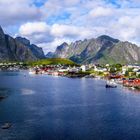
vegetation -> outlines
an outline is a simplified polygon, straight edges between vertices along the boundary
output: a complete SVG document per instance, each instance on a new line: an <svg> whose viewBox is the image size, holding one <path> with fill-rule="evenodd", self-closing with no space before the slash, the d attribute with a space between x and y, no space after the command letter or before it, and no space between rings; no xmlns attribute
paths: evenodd
<svg viewBox="0 0 140 140"><path fill-rule="evenodd" d="M113 73L121 72L122 70L122 65L120 64L114 64L110 66L110 72Z"/></svg>
<svg viewBox="0 0 140 140"><path fill-rule="evenodd" d="M44 59L36 61L28 62L26 63L31 66L42 65L72 65L70 66L78 65L72 61L68 59L58 58L47 58L49 59Z"/></svg>

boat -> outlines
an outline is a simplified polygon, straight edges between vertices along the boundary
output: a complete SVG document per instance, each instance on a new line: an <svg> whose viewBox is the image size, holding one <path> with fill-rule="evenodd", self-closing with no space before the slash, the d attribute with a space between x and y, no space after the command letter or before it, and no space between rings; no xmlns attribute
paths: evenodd
<svg viewBox="0 0 140 140"><path fill-rule="evenodd" d="M55 76L59 76L59 73L57 72L53 72L52 75Z"/></svg>
<svg viewBox="0 0 140 140"><path fill-rule="evenodd" d="M31 75L36 74L36 71L33 69L29 69L29 74Z"/></svg>
<svg viewBox="0 0 140 140"><path fill-rule="evenodd" d="M3 129L8 129L13 125L10 123L6 123L0 127Z"/></svg>
<svg viewBox="0 0 140 140"><path fill-rule="evenodd" d="M106 85L104 86L107 88L116 88L117 86L115 82L111 81L107 81Z"/></svg>
<svg viewBox="0 0 140 140"><path fill-rule="evenodd" d="M130 87L131 90L135 90L135 87Z"/></svg>

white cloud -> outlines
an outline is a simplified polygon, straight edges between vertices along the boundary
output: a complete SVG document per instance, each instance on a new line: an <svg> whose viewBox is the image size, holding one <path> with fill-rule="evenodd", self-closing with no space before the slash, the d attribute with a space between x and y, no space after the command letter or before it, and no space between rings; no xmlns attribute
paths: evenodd
<svg viewBox="0 0 140 140"><path fill-rule="evenodd" d="M36 43L43 47L45 51L52 50L58 45L64 41L72 41L87 38L91 38L96 37L100 35L105 34L112 36L121 40L126 40L136 42L140 42L139 35L140 37L140 25L139 27L140 19L139 15L140 11L140 4L139 0L120 0L114 1L114 5L112 1L106 0L60 0L37 0L44 3L43 5L38 7L33 4L33 0L0 0L0 23L3 23L4 25L15 24L20 23L19 33L18 34L26 37L32 40L30 42ZM7 9L3 7L8 7L10 12L6 12Z"/></svg>
<svg viewBox="0 0 140 140"><path fill-rule="evenodd" d="M44 22L28 22L28 23L21 25L19 29L19 33L22 35L26 36L27 35L31 35L39 33L44 33L49 31L50 29L50 27Z"/></svg>
<svg viewBox="0 0 140 140"><path fill-rule="evenodd" d="M62 4L63 3L68 6L73 6L79 3L81 1L79 0L62 0Z"/></svg>
<svg viewBox="0 0 140 140"><path fill-rule="evenodd" d="M74 26L72 25L57 24L54 24L51 28L51 34L56 37L64 37L75 38L79 38L79 37L83 38L87 36L90 36L91 35L91 31L87 28Z"/></svg>
<svg viewBox="0 0 140 140"><path fill-rule="evenodd" d="M94 17L94 18L98 17L109 16L113 14L113 10L109 8L99 7L97 7L97 8L90 11L89 14L90 17Z"/></svg>
<svg viewBox="0 0 140 140"><path fill-rule="evenodd" d="M50 26L48 25L44 22L29 22L27 23L26 23L20 26L18 35L27 37L27 38L31 40L31 42L35 43L39 44L37 43L49 42L53 40L53 38L51 34L50 33Z"/></svg>
<svg viewBox="0 0 140 140"><path fill-rule="evenodd" d="M48 46L50 50L54 50L60 43L73 41L75 40L84 39L92 36L93 31L88 29L89 28L73 26L69 25L61 24L55 24L51 26L46 24L45 22L30 22L25 24L24 24L20 26L18 36L23 36L31 40L32 43L36 43L39 44L40 47L47 45ZM45 50L47 50L46 48Z"/></svg>
<svg viewBox="0 0 140 140"><path fill-rule="evenodd" d="M41 18L41 12L39 8L37 8L34 4L33 6L32 0L0 0L0 24L4 26L9 26L22 23L23 22L25 22L29 20L36 20Z"/></svg>
<svg viewBox="0 0 140 140"><path fill-rule="evenodd" d="M134 17L136 16L130 17L131 16L126 16L119 18L118 23L123 26L126 27L130 27L140 29L139 22L140 24L140 16L138 15L139 16Z"/></svg>

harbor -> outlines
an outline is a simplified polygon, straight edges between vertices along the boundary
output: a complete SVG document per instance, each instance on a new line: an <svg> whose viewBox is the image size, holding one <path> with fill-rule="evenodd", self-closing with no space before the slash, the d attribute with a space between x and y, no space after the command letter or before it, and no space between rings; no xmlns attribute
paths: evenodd
<svg viewBox="0 0 140 140"><path fill-rule="evenodd" d="M89 78L104 79L113 83L115 83L115 85L116 86L108 86L109 84L105 84L108 85L105 87L109 88L113 87L117 87L116 85L119 84L125 87L128 87L129 89L138 90L140 89L140 66L138 65L125 65L117 64L111 65L107 64L103 65L96 64L82 65L67 65L63 64L39 65L32 66L28 64L26 64L22 62L17 62L19 63L0 63L0 71L2 72L7 71L12 72L16 72L24 70L28 71L29 75L40 75L38 74L45 75L60 76L64 77L73 78Z"/></svg>
<svg viewBox="0 0 140 140"><path fill-rule="evenodd" d="M102 67L98 65L83 65L76 67L75 65L74 67L68 66L59 65L45 66L38 66L29 69L29 74L45 74L55 76L60 76L72 78L89 78L104 79L109 82L106 85L107 88L116 87L117 87L117 84L121 84L123 86L128 87L131 89L139 90L140 88L140 66L132 65L127 65L121 66L118 68L119 70L117 71L117 67L114 67L114 70L111 70L111 65L110 67L107 63L104 67L102 65Z"/></svg>

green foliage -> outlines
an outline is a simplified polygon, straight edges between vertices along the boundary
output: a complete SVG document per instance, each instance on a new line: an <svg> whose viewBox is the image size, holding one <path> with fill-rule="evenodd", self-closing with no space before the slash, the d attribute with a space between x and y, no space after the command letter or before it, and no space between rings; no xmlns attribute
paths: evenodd
<svg viewBox="0 0 140 140"><path fill-rule="evenodd" d="M140 78L140 74L138 74L137 78Z"/></svg>
<svg viewBox="0 0 140 140"><path fill-rule="evenodd" d="M88 70L86 71L90 74L95 73L95 71L91 69L92 70Z"/></svg>
<svg viewBox="0 0 140 140"><path fill-rule="evenodd" d="M114 64L110 66L110 72L113 73L120 72L122 69L122 65L118 63L119 64Z"/></svg>
<svg viewBox="0 0 140 140"><path fill-rule="evenodd" d="M78 65L72 61L68 59L58 58L50 58L48 59L44 59L36 61L28 62L27 64L31 66L42 65L72 65L70 66Z"/></svg>
<svg viewBox="0 0 140 140"><path fill-rule="evenodd" d="M84 71L86 72L80 71L79 70L78 74L82 74L87 75L91 74L90 71Z"/></svg>
<svg viewBox="0 0 140 140"><path fill-rule="evenodd" d="M116 68L115 67L111 67L110 69L110 73L115 73L116 72Z"/></svg>
<svg viewBox="0 0 140 140"><path fill-rule="evenodd" d="M99 77L100 76L103 76L105 74L102 72L98 72Z"/></svg>
<svg viewBox="0 0 140 140"><path fill-rule="evenodd" d="M128 71L129 72L133 72L133 68L128 68L127 72Z"/></svg>
<svg viewBox="0 0 140 140"><path fill-rule="evenodd" d="M136 78L137 76L136 77L136 72L134 72L130 69L125 72L125 76L129 78ZM130 71L129 72L129 70L130 70Z"/></svg>
<svg viewBox="0 0 140 140"><path fill-rule="evenodd" d="M124 75L124 76L128 77L129 76L129 72L127 70Z"/></svg>
<svg viewBox="0 0 140 140"><path fill-rule="evenodd" d="M118 64L120 63L116 64L115 63L115 67L118 69L122 68L122 64Z"/></svg>

